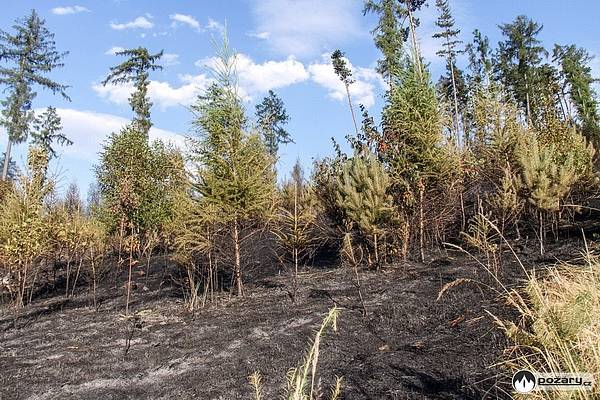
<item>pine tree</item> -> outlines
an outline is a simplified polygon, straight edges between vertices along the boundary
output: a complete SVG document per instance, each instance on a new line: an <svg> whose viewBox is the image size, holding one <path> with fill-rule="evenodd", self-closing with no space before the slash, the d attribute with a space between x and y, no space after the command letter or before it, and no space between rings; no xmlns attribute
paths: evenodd
<svg viewBox="0 0 600 400"><path fill-rule="evenodd" d="M230 48L226 37L219 53L219 62L214 71L216 81L200 96L192 107L195 116L194 123L200 137L196 147L194 156L199 165L197 172L198 179L195 188L207 204L216 208L222 221L228 225L234 248L234 277L238 295L243 295L241 247L246 238L242 231L244 225L253 225L270 214L272 209L275 184L273 161L260 137L246 132L247 120L241 100L237 94L235 70L236 55Z"/></svg>
<svg viewBox="0 0 600 400"><path fill-rule="evenodd" d="M34 119L33 126L33 130L31 134L33 140L32 143L42 147L46 150L51 157L56 157L56 152L52 146L54 142L59 144L68 146L74 143L62 133L61 120L54 107L48 107L44 113Z"/></svg>
<svg viewBox="0 0 600 400"><path fill-rule="evenodd" d="M454 134L457 145L460 145L459 122L459 107L457 83L456 60L457 54L462 53L456 47L463 42L457 39L460 30L455 28L455 22L450 9L449 0L436 0L436 7L438 8L439 14L436 24L441 30L433 35L433 38L442 39L444 47L435 54L446 59L446 63L451 84L452 99L454 107L453 119L454 121Z"/></svg>
<svg viewBox="0 0 600 400"><path fill-rule="evenodd" d="M563 91L565 89L575 108L583 131L586 136L596 142L600 141L600 117L598 111L598 103L595 91L592 85L597 80L592 77L590 63L594 58L584 49L578 48L574 45L563 46L555 45L553 53L553 60L559 64L563 81ZM568 118L572 117L569 105L565 104L567 110Z"/></svg>
<svg viewBox="0 0 600 400"><path fill-rule="evenodd" d="M355 225L362 234L368 238L368 242L373 250L374 259L369 259L369 264L379 265L380 259L381 238L386 232L385 228L390 222L392 211L392 197L387 193L391 182L382 165L372 153L366 151L362 154L356 154L345 163L342 174L339 178L337 186L337 205L345 211L351 225Z"/></svg>
<svg viewBox="0 0 600 400"><path fill-rule="evenodd" d="M277 156L279 145L282 144L294 143L289 133L282 127L289 122L289 117L286 111L283 101L271 90L268 91L268 96L264 98L262 102L256 105L256 114L258 125L264 141L270 153L273 157Z"/></svg>
<svg viewBox="0 0 600 400"><path fill-rule="evenodd" d="M351 70L348 68L344 53L338 49L334 51L331 55L332 64L335 73L344 84L350 109L355 130L357 136L359 135L359 131L355 115L350 92L349 88L352 83L354 83Z"/></svg>
<svg viewBox="0 0 600 400"><path fill-rule="evenodd" d="M102 83L105 87L108 83L115 84L124 84L133 83L135 90L131 95L129 99L130 105L136 116L134 120L134 126L147 134L152 126L150 118L150 109L152 105L148 97L149 75L150 71L162 70L162 66L158 64L163 54L163 51L155 54L150 54L146 48L139 47L135 49L128 49L117 52L116 55L128 57L124 62L110 69L110 73Z"/></svg>
<svg viewBox="0 0 600 400"><path fill-rule="evenodd" d="M544 124L522 136L516 149L523 190L522 194L533 209L538 219L538 235L540 242L540 252L544 254L544 244L546 228L544 223L548 216L556 215L560 211L561 201L579 184L590 182L595 151L594 147L586 141L585 137L578 133L574 127L558 118L558 114L553 104L547 102L546 106Z"/></svg>
<svg viewBox="0 0 600 400"><path fill-rule="evenodd" d="M37 94L33 89L35 85L59 95L66 99L70 100L66 93L67 86L52 80L46 76L55 69L63 66L62 60L68 53L58 52L55 47L54 36L45 26L45 21L40 18L34 9L27 18L18 20L13 27L15 33L13 34L0 30L0 60L8 62L13 66L0 68L0 85L4 85L8 96L1 103L3 108L0 124L6 127L8 134L7 146L2 175L2 180L6 180L10 163L12 145L26 141L29 133L30 125L34 118L32 103Z"/></svg>

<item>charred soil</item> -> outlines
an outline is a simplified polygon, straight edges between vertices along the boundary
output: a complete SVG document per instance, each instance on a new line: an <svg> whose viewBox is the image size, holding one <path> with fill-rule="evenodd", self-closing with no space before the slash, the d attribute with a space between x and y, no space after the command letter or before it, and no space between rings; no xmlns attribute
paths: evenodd
<svg viewBox="0 0 600 400"><path fill-rule="evenodd" d="M11 308L3 307L0 316L0 399L250 399L252 392L246 377L259 370L263 378L266 399L281 398L286 384L286 371L298 364L323 317L335 303L342 309L337 333L327 334L321 347L319 365L322 391L327 392L336 375L344 378L343 399L485 399L510 398L507 373L498 363L507 344L502 332L494 325L491 314L504 318L515 318L490 275L474 261L458 254L445 254L426 264L409 263L361 273L362 289L368 314L363 318L352 273L342 268L331 269L313 268L301 272L296 302L292 303L286 289L288 278L276 273L248 278L245 298L221 294L215 303L193 313L186 312L179 288L166 282L159 261L154 264L148 277L138 277L131 307L137 319L124 319L124 291L121 277L112 284L104 283L98 291L100 302L97 312L92 306L91 298L84 289L72 299L58 298L39 299L20 311L16 322ZM513 263L506 262L502 270L502 281L514 286L520 284L522 271ZM437 299L445 284L447 290Z"/></svg>

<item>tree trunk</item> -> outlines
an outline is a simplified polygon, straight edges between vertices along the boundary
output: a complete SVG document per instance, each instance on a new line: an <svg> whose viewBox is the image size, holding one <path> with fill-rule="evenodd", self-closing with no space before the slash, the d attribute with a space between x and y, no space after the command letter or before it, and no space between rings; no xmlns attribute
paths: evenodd
<svg viewBox="0 0 600 400"><path fill-rule="evenodd" d="M94 308L97 312L97 279L95 257L95 253L93 247L91 247L90 250L90 258L92 273L92 282L93 300Z"/></svg>
<svg viewBox="0 0 600 400"><path fill-rule="evenodd" d="M419 243L420 250L420 254L421 262L424 262L425 257L424 254L424 212L423 208L424 196L424 185L421 177L419 184L419 235L420 245Z"/></svg>
<svg viewBox="0 0 600 400"><path fill-rule="evenodd" d="M131 240L129 252L129 260L128 281L127 285L126 302L126 310L125 314L129 316L129 306L131 290L132 279L133 257L133 237Z"/></svg>
<svg viewBox="0 0 600 400"><path fill-rule="evenodd" d="M527 122L528 128L531 123L531 109L530 104L529 87L527 78L527 74L524 75L525 80L526 98L526 108Z"/></svg>
<svg viewBox="0 0 600 400"><path fill-rule="evenodd" d="M415 65L416 65L419 77L422 81L423 77L423 73L419 53L414 21L412 14L411 7L412 0L407 0L406 4L408 13L413 49Z"/></svg>
<svg viewBox="0 0 600 400"><path fill-rule="evenodd" d="M298 271L298 213L298 182L296 182L294 186L294 238L295 240L293 252L295 272L295 279L297 279Z"/></svg>
<svg viewBox="0 0 600 400"><path fill-rule="evenodd" d="M454 113L455 132L456 138L456 144L460 147L462 143L459 130L459 119L458 106L457 93L453 60L449 60L451 72L451 79L453 91Z"/></svg>
<svg viewBox="0 0 600 400"><path fill-rule="evenodd" d="M544 256L544 250L545 252L544 245L545 238L544 228L543 213L540 209L539 214L539 235L540 251L540 255Z"/></svg>
<svg viewBox="0 0 600 400"><path fill-rule="evenodd" d="M353 122L355 129L356 134L358 137L359 133L359 130L356 119L353 107L349 90L349 85L350 84L346 83L345 84L348 100L349 106L351 113Z"/></svg>
<svg viewBox="0 0 600 400"><path fill-rule="evenodd" d="M234 274L237 290L238 296L243 296L243 289L241 267L240 251L239 228L237 216L234 220L233 235L234 247L235 255Z"/></svg>
<svg viewBox="0 0 600 400"><path fill-rule="evenodd" d="M12 143L10 139L11 138L8 138L4 161L2 176L2 180L5 181L7 180L8 173L10 162L11 151Z"/></svg>

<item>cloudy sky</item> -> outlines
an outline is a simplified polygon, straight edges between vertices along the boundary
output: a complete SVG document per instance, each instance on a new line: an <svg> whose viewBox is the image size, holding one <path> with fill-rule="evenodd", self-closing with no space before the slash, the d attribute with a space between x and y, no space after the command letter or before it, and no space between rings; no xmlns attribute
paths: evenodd
<svg viewBox="0 0 600 400"><path fill-rule="evenodd" d="M1 0L0 29L10 31L14 20L36 9L46 21L55 38L59 50L69 51L64 68L53 73L52 77L71 86L68 92L73 102L66 102L41 91L33 104L37 108L57 106L66 133L74 142L73 146L60 149L60 156L52 165L62 188L76 180L84 194L93 178L93 166L106 136L124 125L132 115L127 102L131 87L100 86L110 67L121 60L113 54L120 49L143 46L154 52L164 50L163 70L153 74L150 95L154 103L152 136L183 146L185 136L193 135L188 107L211 79L206 67L214 52L210 37L218 37L226 26L232 45L239 53L237 67L241 90L250 114L269 89L276 91L284 101L291 119L288 127L296 143L282 147L279 171L285 176L297 158L309 169L313 159L331 154L331 136L342 142L345 135L353 130L344 90L329 64L329 53L338 47L347 53L356 81L350 89L354 102L364 104L376 116L382 105L383 83L373 69L379 54L369 33L376 23L373 16L362 16L362 0L230 0L226 2L181 0L166 1L152 0L42 1L25 0L15 1ZM451 0L463 41L469 41L473 28L480 28L495 44L499 39L497 24L510 21L520 14L525 14L545 25L541 37L549 49L555 43L575 43L600 56L600 29L596 21L599 9L596 0L561 1L557 0L505 0L499 1ZM439 45L433 38L435 13L434 0L430 0L431 5L421 12L420 45L436 80L444 64L435 54ZM21 167L25 161L26 145L22 144L15 150L15 159ZM0 146L6 146L6 133L0 129ZM595 71L600 74L600 64L595 60Z"/></svg>

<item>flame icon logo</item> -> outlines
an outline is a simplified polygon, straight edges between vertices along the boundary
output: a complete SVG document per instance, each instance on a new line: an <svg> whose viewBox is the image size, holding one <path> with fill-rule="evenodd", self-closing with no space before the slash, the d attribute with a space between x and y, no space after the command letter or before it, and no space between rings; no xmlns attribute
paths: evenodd
<svg viewBox="0 0 600 400"><path fill-rule="evenodd" d="M531 372L527 370L520 370L514 374L512 381L513 388L519 393L527 393L531 392L534 388L536 384L536 380L535 375Z"/></svg>

